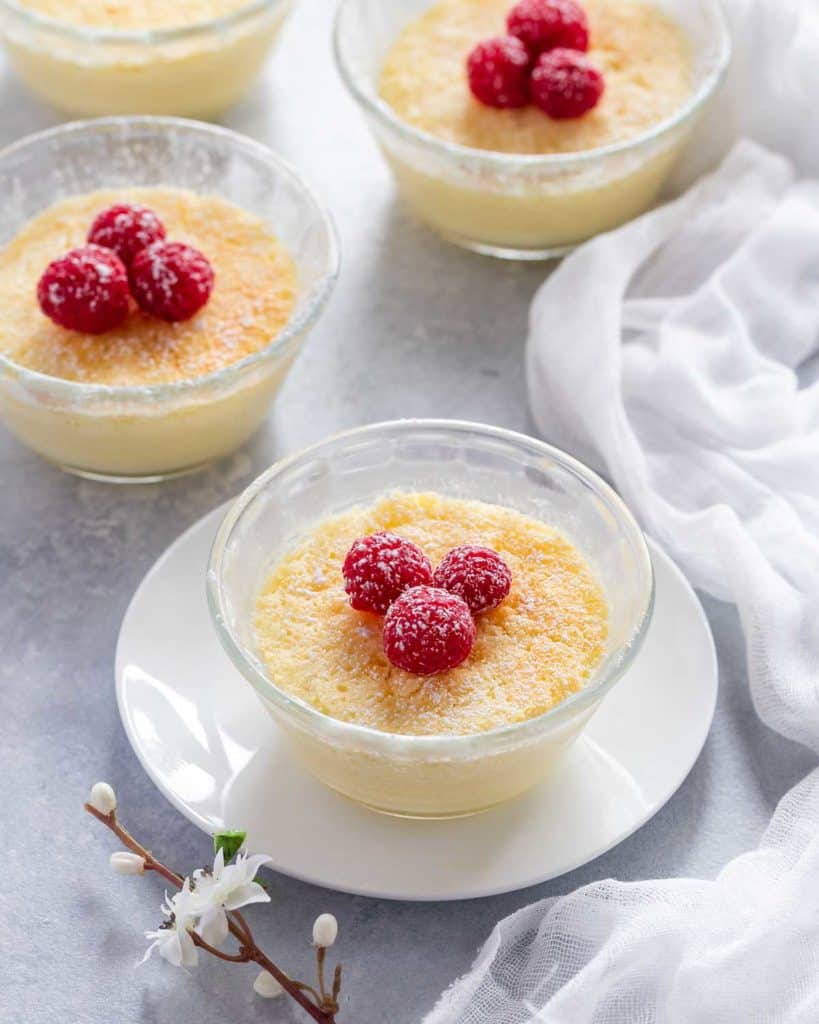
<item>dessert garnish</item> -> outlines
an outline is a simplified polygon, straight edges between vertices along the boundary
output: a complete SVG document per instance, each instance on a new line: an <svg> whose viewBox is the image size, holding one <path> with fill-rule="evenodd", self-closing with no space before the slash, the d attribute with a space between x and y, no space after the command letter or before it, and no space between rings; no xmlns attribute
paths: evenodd
<svg viewBox="0 0 819 1024"><path fill-rule="evenodd" d="M529 85L530 55L521 40L512 35L491 38L478 43L468 56L467 71L471 92L485 105L501 109L519 108L527 106L530 100Z"/></svg>
<svg viewBox="0 0 819 1024"><path fill-rule="evenodd" d="M165 227L156 214L146 207L126 204L116 204L97 215L89 231L89 245L73 250L50 264L38 282L37 296L42 312L61 327L89 334L100 334L119 326L128 316L131 296L143 312L164 321L175 322L190 319L208 302L214 285L214 271L208 259L198 250L182 243L165 241Z"/></svg>
<svg viewBox="0 0 819 1024"><path fill-rule="evenodd" d="M389 532L380 532L355 540L345 558L342 569L345 589L353 609L385 615L382 646L389 661L397 667L418 675L430 676L460 665L470 654L476 635L474 616L498 607L510 592L512 577L508 566L498 553L488 547L465 545L450 550L433 574L431 561L416 544Z"/></svg>
<svg viewBox="0 0 819 1024"><path fill-rule="evenodd" d="M507 35L495 37L479 42L468 55L466 66L470 91L482 104L499 109L522 108L533 102L548 116L554 119L578 118L594 108L601 99L604 89L604 77L585 54L589 44L588 22L584 9L574 0L520 0L507 15Z"/></svg>
<svg viewBox="0 0 819 1024"><path fill-rule="evenodd" d="M351 606L356 610L385 614L393 602L409 588L432 584L432 566L430 561L417 545L394 534L384 531L356 540L351 547L345 559L342 570L346 592L349 596Z"/></svg>
<svg viewBox="0 0 819 1024"><path fill-rule="evenodd" d="M476 626L466 602L461 598L441 588L420 586L406 591L391 605L385 616L383 638L385 654L393 665L413 674L429 676L457 667L471 654L476 634Z"/></svg>
<svg viewBox="0 0 819 1024"><path fill-rule="evenodd" d="M567 48L583 52L588 49L589 41L588 21L585 11L575 0L519 0L507 15L507 33L520 39L533 59L543 52L557 48Z"/></svg>
<svg viewBox="0 0 819 1024"><path fill-rule="evenodd" d="M144 206L127 204L116 204L105 210L96 217L88 234L88 242L112 249L116 253L128 268L137 254L153 243L166 237L165 227L155 212Z"/></svg>
<svg viewBox="0 0 819 1024"><path fill-rule="evenodd" d="M137 254L130 268L130 283L134 298L143 311L159 319L171 322L189 320L208 302L214 283L214 273L209 261L198 249L178 242L157 241Z"/></svg>
<svg viewBox="0 0 819 1024"><path fill-rule="evenodd" d="M512 580L511 573L505 561L493 550L482 546L464 545L454 549L447 554L434 572L432 584L460 597L465 601L474 616L498 607L509 594Z"/></svg>
<svg viewBox="0 0 819 1024"><path fill-rule="evenodd" d="M37 296L42 311L56 323L64 328L89 334L100 334L116 327L124 321L129 312L129 288L126 268L119 257L112 250L96 245L87 245L73 250L49 264L38 283Z"/></svg>
<svg viewBox="0 0 819 1024"><path fill-rule="evenodd" d="M531 92L534 103L552 119L568 119L581 116L597 104L604 90L604 82L601 74L582 52L561 48L540 54L531 75Z"/></svg>

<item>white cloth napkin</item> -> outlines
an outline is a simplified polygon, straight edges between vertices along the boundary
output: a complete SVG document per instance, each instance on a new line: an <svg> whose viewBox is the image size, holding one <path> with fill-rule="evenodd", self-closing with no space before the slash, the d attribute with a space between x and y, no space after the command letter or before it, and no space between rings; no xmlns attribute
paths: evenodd
<svg viewBox="0 0 819 1024"><path fill-rule="evenodd" d="M701 590L737 604L746 638L749 682L756 710L771 727L819 752L819 381L808 365L819 349L819 182L808 179L819 170L819 0L725 0L734 33L735 59L727 85L679 177L682 183L742 134L718 170L671 204L580 248L541 287L531 310L528 370L532 411L542 435L605 472L641 520ZM819 1022L819 768L783 798L760 846L728 864L714 881L680 879L626 884L608 880L526 908L497 925L468 974L451 986L425 1024L812 1024Z"/></svg>

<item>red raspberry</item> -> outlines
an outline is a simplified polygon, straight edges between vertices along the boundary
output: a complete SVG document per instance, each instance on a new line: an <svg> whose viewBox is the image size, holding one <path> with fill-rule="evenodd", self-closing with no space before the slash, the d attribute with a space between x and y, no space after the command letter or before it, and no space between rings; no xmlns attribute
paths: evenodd
<svg viewBox="0 0 819 1024"><path fill-rule="evenodd" d="M574 0L521 0L511 10L507 18L507 31L521 40L532 58L537 57L540 53L557 48L566 48L586 52L589 44L588 22L584 9Z"/></svg>
<svg viewBox="0 0 819 1024"><path fill-rule="evenodd" d="M166 235L165 229L158 217L152 210L139 205L119 204L111 207L99 214L94 221L88 235L88 242L114 250L128 267L139 252L154 242L164 239Z"/></svg>
<svg viewBox="0 0 819 1024"><path fill-rule="evenodd" d="M467 73L471 92L482 103L493 108L518 108L526 106L529 101L528 71L530 66L530 57L523 43L512 35L487 39L477 44L467 58Z"/></svg>
<svg viewBox="0 0 819 1024"><path fill-rule="evenodd" d="M542 54L537 61L531 77L531 91L534 102L552 119L565 119L579 117L595 107L600 100L604 91L604 79L600 72L585 55L573 50L558 48Z"/></svg>
<svg viewBox="0 0 819 1024"><path fill-rule="evenodd" d="M473 615L493 609L500 605L510 592L512 578L510 569L502 558L493 550L485 547L465 545L456 548L449 552L435 571L433 578L434 585L460 597L465 601Z"/></svg>
<svg viewBox="0 0 819 1024"><path fill-rule="evenodd" d="M178 242L158 241L138 253L129 269L132 294L143 311L162 320L174 322L190 319L208 302L214 283L214 272L207 258L195 248Z"/></svg>
<svg viewBox="0 0 819 1024"><path fill-rule="evenodd" d="M100 334L121 324L129 313L129 293L127 271L119 257L109 249L94 245L89 245L73 250L49 264L38 283L37 295L41 311L59 326L87 334Z"/></svg>
<svg viewBox="0 0 819 1024"><path fill-rule="evenodd" d="M384 614L396 599L409 588L432 583L432 564L418 546L411 542L388 532L381 532L356 540L352 545L343 564L343 574L346 592L350 597L350 604L354 609Z"/></svg>
<svg viewBox="0 0 819 1024"><path fill-rule="evenodd" d="M476 627L467 605L460 597L435 587L419 586L408 590L392 604L385 618L383 636L385 654L394 666L417 675L430 676L456 667L470 655L476 635Z"/></svg>

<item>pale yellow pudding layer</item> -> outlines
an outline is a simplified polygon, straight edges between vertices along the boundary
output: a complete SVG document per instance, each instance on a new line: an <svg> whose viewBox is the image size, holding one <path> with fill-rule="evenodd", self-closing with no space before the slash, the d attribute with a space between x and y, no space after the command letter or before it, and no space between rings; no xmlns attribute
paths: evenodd
<svg viewBox="0 0 819 1024"><path fill-rule="evenodd" d="M690 91L690 57L688 41L680 27L657 8L632 0L586 0L591 42L589 56L605 76L605 92L599 105L581 118L552 120L533 105L522 109L500 110L483 105L471 95L465 72L466 57L477 42L486 37L503 33L510 0L443 0L405 28L388 53L382 69L380 94L403 122L442 139L472 148L516 154L574 153L630 139L671 116L682 106Z"/></svg>
<svg viewBox="0 0 819 1024"><path fill-rule="evenodd" d="M35 13L56 19L57 29L33 28L22 19L10 19L5 27L5 40L14 69L33 91L60 110L82 117L122 114L146 114L209 118L222 114L242 97L262 68L290 8L292 0L279 0L249 14L250 0L136 0L23 0L23 6ZM93 33L145 33L145 39L94 38ZM235 17L226 28L218 19ZM170 32L159 39L149 34ZM219 28L208 24L216 18Z"/></svg>
<svg viewBox="0 0 819 1024"><path fill-rule="evenodd" d="M296 270L290 255L260 219L219 198L165 187L91 193L63 200L34 219L0 253L0 352L24 367L67 380L113 385L144 385L190 380L219 370L267 346L288 322L296 297ZM122 327L94 336L69 331L53 323L40 311L36 297L37 281L50 261L85 242L95 215L119 201L141 203L154 209L164 223L168 238L195 246L207 256L215 270L215 286L208 304L191 320L171 325L142 313L135 307Z"/></svg>
<svg viewBox="0 0 819 1024"><path fill-rule="evenodd" d="M607 632L607 606L599 584L580 553L563 536L545 524L505 507L428 493L397 493L388 495L369 508L356 508L320 524L276 565L259 598L255 618L255 635L259 654L269 674L279 687L332 717L392 733L423 735L458 735L482 732L539 716L582 687L603 653ZM494 547L509 564L513 579L511 594L500 607L478 618L476 643L470 656L460 667L427 679L393 668L382 651L382 617L352 610L344 593L341 569L346 552L355 538L386 529L419 544L435 565L452 548L466 543Z"/></svg>
<svg viewBox="0 0 819 1024"><path fill-rule="evenodd" d="M161 29L202 23L232 14L251 5L249 0L19 0L20 7L75 25L121 30Z"/></svg>

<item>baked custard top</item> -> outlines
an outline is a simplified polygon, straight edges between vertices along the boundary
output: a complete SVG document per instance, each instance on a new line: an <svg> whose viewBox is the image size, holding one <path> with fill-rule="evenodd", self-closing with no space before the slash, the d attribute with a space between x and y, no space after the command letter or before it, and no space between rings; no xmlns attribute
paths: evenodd
<svg viewBox="0 0 819 1024"><path fill-rule="evenodd" d="M580 552L562 535L545 524L509 508L430 493L395 492L366 507L358 507L320 523L275 565L258 598L254 625L257 650L271 678L282 689L332 717L394 734L447 735L478 733L539 716L582 687L602 657L608 630L608 609L601 587ZM391 666L382 649L383 617L352 610L345 595L341 567L350 545L356 538L385 529L418 544L436 565L451 548L467 543L491 546L507 563L512 573L512 590L501 606L477 617L477 638L470 657L458 667L426 679Z"/></svg>
<svg viewBox="0 0 819 1024"><path fill-rule="evenodd" d="M124 386L152 385L194 379L219 370L267 346L289 321L296 298L296 266L284 247L261 220L222 198L169 188L155 187L90 193L62 200L31 221L0 253L0 351L16 363L51 376L80 382ZM86 335L64 329L51 321L38 308L36 284L49 262L84 243L95 214L118 202L140 203L154 210L166 226L168 238L193 245L208 257L216 274L214 290L206 306L188 322L168 323L144 314L135 307L121 326L100 335Z"/></svg>
<svg viewBox="0 0 819 1024"><path fill-rule="evenodd" d="M682 28L658 8L636 0L583 0L590 26L589 58L604 75L606 86L600 104L583 116L567 120L552 120L535 106L518 109L496 109L483 105L471 95L465 71L466 58L474 46L484 38L503 34L510 0L441 0L405 27L386 56L381 72L380 95L402 121L443 140L472 148L514 154L539 154L580 152L633 138L673 115L687 100L691 86L691 58L688 39Z"/></svg>

